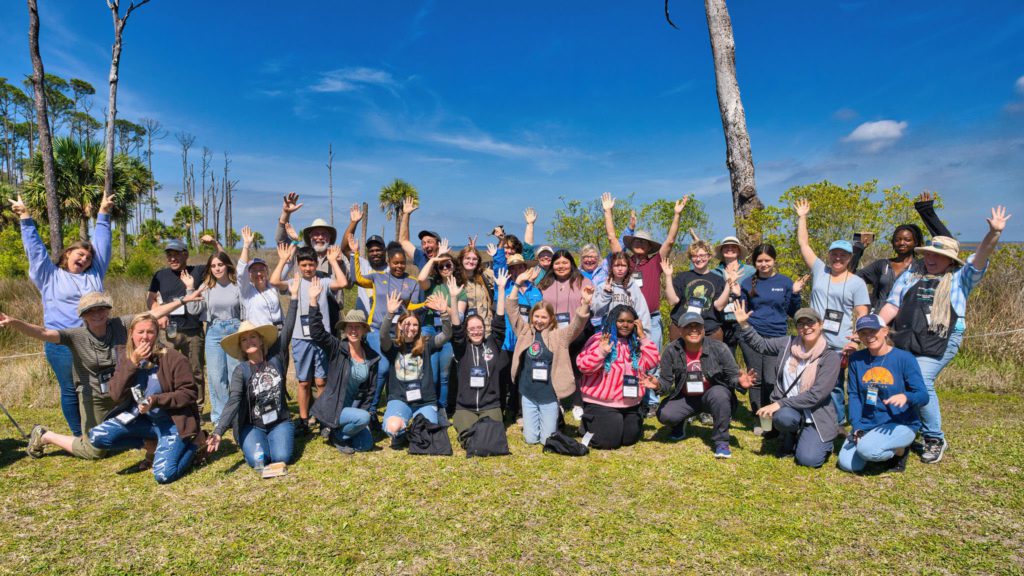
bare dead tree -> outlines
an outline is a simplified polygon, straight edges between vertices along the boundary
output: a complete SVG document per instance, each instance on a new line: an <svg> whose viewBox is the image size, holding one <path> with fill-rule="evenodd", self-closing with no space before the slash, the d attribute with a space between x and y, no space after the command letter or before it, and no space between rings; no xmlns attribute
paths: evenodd
<svg viewBox="0 0 1024 576"><path fill-rule="evenodd" d="M163 129L162 125L158 120L149 118L144 118L140 120L146 129L147 147L146 156L151 177L149 201L150 207L150 217L156 220L158 204L156 196L156 181L153 177L152 160L153 154L152 147L154 141L161 140L167 136L167 131Z"/></svg>
<svg viewBox="0 0 1024 576"><path fill-rule="evenodd" d="M63 250L62 225L58 198L54 156L44 88L45 72L39 49L39 20L37 0L28 0L29 22L29 46L33 69L32 79L40 153L42 157L45 193L47 204L47 215L49 223L50 253L53 258L57 258Z"/></svg>
<svg viewBox="0 0 1024 576"><path fill-rule="evenodd" d="M233 219L232 210L233 192L239 182L236 180L231 180L229 175L231 162L227 151L224 151L224 158L223 198L224 206L224 245L232 247L234 243L233 232Z"/></svg>
<svg viewBox="0 0 1024 576"><path fill-rule="evenodd" d="M749 136L736 73L735 54L735 44L731 22L725 0L705 0L705 8L714 62L717 94L727 149L727 166L729 170L734 210L734 221L740 241L749 246L760 242L760 234L746 226L747 220L754 211L764 207L757 194L754 167Z"/></svg>
<svg viewBox="0 0 1024 576"><path fill-rule="evenodd" d="M204 230L210 228L208 215L211 209L212 174L211 166L212 160L212 152L208 147L204 146L202 150L201 161L201 178L200 182L202 214L202 219L201 228ZM206 183L208 173L211 178L211 186L208 190Z"/></svg>
<svg viewBox="0 0 1024 576"><path fill-rule="evenodd" d="M327 167L329 176L329 198L330 220L330 225L334 227L334 215L333 192L333 170L332 166L333 162L333 146L331 142L329 145L329 151Z"/></svg>
<svg viewBox="0 0 1024 576"><path fill-rule="evenodd" d="M114 150L117 88L119 79L119 68L122 49L122 37L125 26L133 11L149 2L151 0L141 0L137 3L133 0L129 5L123 17L120 16L120 0L107 0L107 5L111 12L114 28L114 40L109 77L109 99L107 109L105 173L104 193L109 196L113 196L113 180Z"/></svg>
<svg viewBox="0 0 1024 576"><path fill-rule="evenodd" d="M368 215L369 211L367 202L362 202L362 217L361 222L362 224L360 249L365 253L366 242L368 225Z"/></svg>

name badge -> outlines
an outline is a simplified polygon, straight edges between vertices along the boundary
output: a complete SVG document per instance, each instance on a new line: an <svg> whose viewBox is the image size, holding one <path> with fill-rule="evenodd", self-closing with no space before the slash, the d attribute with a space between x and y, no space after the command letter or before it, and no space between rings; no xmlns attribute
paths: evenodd
<svg viewBox="0 0 1024 576"><path fill-rule="evenodd" d="M838 335L841 329L843 316L843 312L841 311L830 309L826 309L825 316L822 326L824 331L829 334Z"/></svg>
<svg viewBox="0 0 1024 576"><path fill-rule="evenodd" d="M422 400L422 392L420 384L412 384L407 387L405 396L407 402L416 402Z"/></svg>
<svg viewBox="0 0 1024 576"><path fill-rule="evenodd" d="M560 313L556 315L556 320L559 328L564 328L568 326L570 322L570 313Z"/></svg>
<svg viewBox="0 0 1024 576"><path fill-rule="evenodd" d="M639 398L639 386L638 377L634 375L624 375L623 380L623 398Z"/></svg>
<svg viewBox="0 0 1024 576"><path fill-rule="evenodd" d="M467 317L475 315L479 315L477 309L475 308L468 308L465 314L465 317Z"/></svg>
<svg viewBox="0 0 1024 576"><path fill-rule="evenodd" d="M865 403L870 406L877 406L878 394L878 388L875 384L871 384L868 389L866 396Z"/></svg>
<svg viewBox="0 0 1024 576"><path fill-rule="evenodd" d="M702 395L705 389L704 384L704 380L702 372L687 372L686 377L686 393L689 395Z"/></svg>
<svg viewBox="0 0 1024 576"><path fill-rule="evenodd" d="M131 388L131 391L134 399L137 404L141 404L145 399L146 397L144 388L140 386L135 386Z"/></svg>
<svg viewBox="0 0 1024 576"><path fill-rule="evenodd" d="M727 321L735 321L735 316L734 312L735 308L735 304L733 302L729 302L723 310L724 314L724 319Z"/></svg>
<svg viewBox="0 0 1024 576"><path fill-rule="evenodd" d="M519 308L520 315L524 316L528 316L530 311L530 307L526 305L521 304L520 303Z"/></svg>
<svg viewBox="0 0 1024 576"><path fill-rule="evenodd" d="M470 388L477 389L484 388L486 379L486 371L484 367L470 367Z"/></svg>
<svg viewBox="0 0 1024 576"><path fill-rule="evenodd" d="M112 377L115 370L116 369L112 367L108 369L103 370L96 375L99 383L100 389L101 394L109 394L109 386L108 384Z"/></svg>
<svg viewBox="0 0 1024 576"><path fill-rule="evenodd" d="M637 284L638 289L643 287L643 275L639 272L634 272L632 275L632 281Z"/></svg>
<svg viewBox="0 0 1024 576"><path fill-rule="evenodd" d="M687 312L690 313L702 314L704 308L704 304L702 300L695 298L690 298L688 302Z"/></svg>
<svg viewBox="0 0 1024 576"><path fill-rule="evenodd" d="M301 333L303 337L308 338L310 337L310 319L309 315L301 315L300 317Z"/></svg>
<svg viewBox="0 0 1024 576"><path fill-rule="evenodd" d="M117 415L114 419L124 425L128 425L135 420L136 416L135 414L129 411L130 412L123 412Z"/></svg>
<svg viewBox="0 0 1024 576"><path fill-rule="evenodd" d="M536 382L547 382L549 378L549 363L544 361L535 361L532 370L532 380Z"/></svg>
<svg viewBox="0 0 1024 576"><path fill-rule="evenodd" d="M442 326L442 319L440 315L435 313L433 321L433 325L437 328L441 328Z"/></svg>
<svg viewBox="0 0 1024 576"><path fill-rule="evenodd" d="M263 425L269 425L277 421L277 410L272 410L268 412L264 412L261 417Z"/></svg>

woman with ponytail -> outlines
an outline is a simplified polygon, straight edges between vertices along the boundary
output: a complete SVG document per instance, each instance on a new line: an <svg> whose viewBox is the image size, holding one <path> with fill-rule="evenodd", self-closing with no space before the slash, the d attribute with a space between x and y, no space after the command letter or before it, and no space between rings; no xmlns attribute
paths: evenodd
<svg viewBox="0 0 1024 576"><path fill-rule="evenodd" d="M639 405L647 389L658 389L657 379L647 374L658 367L660 358L656 344L647 337L634 309L626 305L617 305L606 316L600 331L589 338L577 359L577 366L583 375L580 390L583 401L582 432L592 435L588 446L599 449L615 449L637 443L642 435L642 419L639 413Z"/></svg>

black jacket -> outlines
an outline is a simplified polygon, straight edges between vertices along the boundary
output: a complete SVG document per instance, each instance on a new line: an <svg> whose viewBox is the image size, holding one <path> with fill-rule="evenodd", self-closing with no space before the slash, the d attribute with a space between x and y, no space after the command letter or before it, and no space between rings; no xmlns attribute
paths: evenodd
<svg viewBox="0 0 1024 576"><path fill-rule="evenodd" d="M501 353L501 348L504 341L506 326L504 316L495 315L492 321L490 335L486 336L480 345L469 344L464 322L453 327L452 345L455 358L457 362L456 379L458 389L456 403L458 408L479 412L500 406L500 373L507 361L507 356ZM470 373L472 368L480 362L486 363L487 377L483 388L471 388Z"/></svg>
<svg viewBox="0 0 1024 576"><path fill-rule="evenodd" d="M220 421L213 433L222 436L229 426L232 428L235 441L240 447L241 441L240 433L243 426L251 425L252 412L249 400L250 396L246 389L252 376L251 370L247 371L245 366L248 361L243 359L232 373L229 385L229 397L223 409ZM297 315L298 300L291 300L286 315L284 324L280 332L280 338L272 349L277 351L276 355L266 359L273 362L275 368L280 374L280 405L284 412L280 417L285 418L289 417L286 386L289 356L288 350Z"/></svg>
<svg viewBox="0 0 1024 576"><path fill-rule="evenodd" d="M711 386L722 385L734 391L739 390L746 393L738 384L739 369L734 357L727 345L717 340L704 338L700 360L702 373ZM686 375L687 370L684 343L681 338L673 341L663 350L659 380L659 393L663 395L668 394L667 399L672 399L685 390Z"/></svg>
<svg viewBox="0 0 1024 576"><path fill-rule="evenodd" d="M340 339L325 331L321 318L321 312L318 306L310 306L310 336L312 341L324 351L328 358L328 371L325 387L311 409L311 415L319 421L321 425L332 430L339 426L339 416L348 401L348 385L352 363L348 341ZM351 407L373 412L372 400L380 357L364 340L363 349L368 369L367 379L359 386L356 397L352 400Z"/></svg>

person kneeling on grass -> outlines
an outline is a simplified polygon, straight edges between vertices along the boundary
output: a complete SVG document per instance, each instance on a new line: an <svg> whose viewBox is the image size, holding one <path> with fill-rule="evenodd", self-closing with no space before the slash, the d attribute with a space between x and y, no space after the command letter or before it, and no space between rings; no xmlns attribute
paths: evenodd
<svg viewBox="0 0 1024 576"><path fill-rule="evenodd" d="M500 375L505 359L500 353L505 337L505 299L497 300L495 312L491 320L490 335L486 334L484 318L474 312L468 315L462 323L458 314L452 315L453 333L452 342L454 354L457 361L457 383L456 406L453 422L457 432L462 433L484 417L488 417L497 422L502 422L500 390ZM457 302L463 289L450 277L448 284L451 305ZM508 279L508 271L500 270L496 277L496 288L502 294Z"/></svg>
<svg viewBox="0 0 1024 576"><path fill-rule="evenodd" d="M269 352L277 341L279 332L274 324L256 326L248 321L243 321L236 332L222 339L220 344L224 352L240 362L233 370L221 419L207 442L207 450L212 453L218 450L224 432L231 426L236 443L240 446L249 466L260 470L267 464L277 462L290 463L294 445L294 425L287 407L286 382L288 349L298 310L297 292L301 283L301 277L297 274L289 286L291 298L276 355L270 357Z"/></svg>
<svg viewBox="0 0 1024 576"><path fill-rule="evenodd" d="M557 430L559 411L559 400L570 396L576 389L568 347L588 323L594 291L592 286L582 286L580 304L570 324L559 329L552 305L544 300L534 304L527 320L519 313L518 294L524 283L535 281L540 269L534 267L518 276L506 300L505 307L516 336L516 344L512 358L511 377L518 382L521 395L524 440L528 444L544 443Z"/></svg>
<svg viewBox="0 0 1024 576"><path fill-rule="evenodd" d="M849 405L852 430L839 453L838 465L843 471L858 472L863 470L867 462L887 462L888 470L896 472L904 471L910 446L921 426L919 409L928 403L929 398L918 363L912 353L893 347L887 339L888 330L877 315L869 315L859 318L856 325L857 338L867 347L849 356Z"/></svg>
<svg viewBox="0 0 1024 576"><path fill-rule="evenodd" d="M106 456L107 452L90 445L87 432L100 423L116 405L108 393L108 386L117 364L116 347L126 345L128 338L128 328L135 316L131 315L112 317L113 299L106 292L88 292L79 300L78 313L84 325L77 328L54 330L31 324L0 313L0 327L8 326L25 335L45 342L64 345L71 351L75 386L81 408L85 435L75 436L60 434L50 431L41 425L36 425L31 431L26 452L33 458L43 457L45 445L54 445L81 459L98 459ZM198 291L189 296L157 306L151 313L159 319L186 303L202 298L202 291ZM146 443L147 456L139 466L139 470L146 470L151 466L155 441Z"/></svg>
<svg viewBox="0 0 1024 576"><path fill-rule="evenodd" d="M328 358L328 375L325 388L311 410L311 414L327 432L327 438L342 454L349 455L357 451L363 452L373 449L373 439L369 427L372 412L377 411L373 399L380 356L367 342L366 337L370 330L366 314L361 310L349 310L338 324L336 330L342 337L336 337L323 329L319 321L321 310L313 305L309 310L313 320L311 327L311 335L314 342L325 351ZM322 283L315 280L310 285L310 298L313 302L313 291L321 289Z"/></svg>
<svg viewBox="0 0 1024 576"><path fill-rule="evenodd" d="M636 444L642 436L642 420L639 410L640 403L647 389L658 389L657 379L646 374L658 367L660 358L656 344L645 336L641 321L632 307L620 304L614 307L605 318L600 332L590 337L576 361L583 376L580 386L583 401L582 432L593 434L588 446L599 449L615 449Z"/></svg>
<svg viewBox="0 0 1024 576"><path fill-rule="evenodd" d="M142 314L135 317L128 328L128 343L119 353L118 364L109 382L110 398L119 404L104 421L89 432L89 440L94 447L103 450L141 447L145 439L156 439L157 445L154 455L153 473L157 482L163 484L176 480L187 471L203 443L199 408L197 402L198 393L189 361L185 356L173 349L163 347L158 340L160 330L156 318L150 314Z"/></svg>
<svg viewBox="0 0 1024 576"><path fill-rule="evenodd" d="M794 314L798 335L764 338L749 325L750 313L743 301L736 301L734 309L741 345L757 354L778 358L774 387L770 392L770 403L759 408L755 415L772 421L772 427L780 432L779 456L787 456L795 452L795 460L798 465L816 468L822 466L832 451L834 438L839 434L831 393L836 383L841 365L841 356L830 348L822 334L821 318L813 308L801 308Z"/></svg>
<svg viewBox="0 0 1024 576"><path fill-rule="evenodd" d="M417 415L421 414L431 423L438 424L437 391L433 381L430 361L433 354L437 353L451 337L452 327L447 300L439 295L427 297L425 305L439 314L441 318L441 333L428 337L422 334L420 320L414 313L406 312L397 317L396 338L391 337L392 319L403 305L398 292L391 292L387 297L387 312L381 325L380 334L381 349L391 367L387 382L388 398L384 416L384 430L392 440L392 449L402 448L407 441L405 434L408 423Z"/></svg>
<svg viewBox="0 0 1024 576"><path fill-rule="evenodd" d="M713 338L705 338L704 318L698 312L685 312L675 318L675 323L680 329L681 336L668 345L663 353L660 370L660 392L665 396L656 412L659 422L672 428L671 439L680 440L686 437L686 422L689 417L704 410L710 411L713 419L712 439L715 458L730 458L729 435L730 418L737 401L734 391L739 387L744 392L756 383L756 371L740 372L734 357L727 345Z"/></svg>

